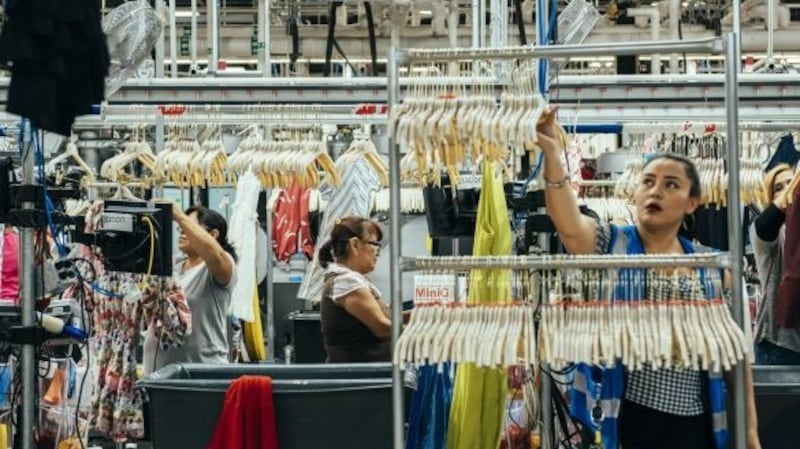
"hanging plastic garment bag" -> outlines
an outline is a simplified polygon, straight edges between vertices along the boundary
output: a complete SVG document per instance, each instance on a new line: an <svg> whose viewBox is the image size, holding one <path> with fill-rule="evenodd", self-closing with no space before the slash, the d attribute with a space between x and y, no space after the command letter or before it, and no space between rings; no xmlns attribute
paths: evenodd
<svg viewBox="0 0 800 449"><path fill-rule="evenodd" d="M493 449L498 447L502 429L503 415L507 391L506 371L496 368L480 368L470 363L459 364L456 376L447 437L447 449ZM482 169L481 196L479 202L473 250L473 256L510 255L512 242L510 224L501 175L493 162L484 161ZM471 271L468 298L468 304L511 303L511 274L509 270L487 269Z"/></svg>

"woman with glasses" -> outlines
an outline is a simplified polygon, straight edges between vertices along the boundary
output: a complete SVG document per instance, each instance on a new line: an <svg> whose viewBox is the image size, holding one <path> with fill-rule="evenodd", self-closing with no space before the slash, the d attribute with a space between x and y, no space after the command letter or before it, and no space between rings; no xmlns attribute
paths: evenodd
<svg viewBox="0 0 800 449"><path fill-rule="evenodd" d="M322 332L327 353L327 363L388 362L391 357L390 337L391 333L391 323L388 306L381 300L381 294L372 282L365 276L374 270L381 250L382 231L377 223L367 218L350 216L336 220L328 241L319 249L319 263L325 270L321 308Z"/></svg>

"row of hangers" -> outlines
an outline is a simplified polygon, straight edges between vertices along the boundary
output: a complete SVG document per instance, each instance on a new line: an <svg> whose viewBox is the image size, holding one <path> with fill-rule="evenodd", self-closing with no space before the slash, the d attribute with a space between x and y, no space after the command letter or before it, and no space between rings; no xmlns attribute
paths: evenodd
<svg viewBox="0 0 800 449"><path fill-rule="evenodd" d="M257 127L251 127L246 138L241 141L236 151L229 156L227 169L230 178L249 170L256 174L264 188L283 188L294 185L306 188L316 188L321 184L320 169L324 172L327 180L334 186L341 186L341 179L334 162L328 154L326 145L322 138L321 129L313 126L304 129L275 135L282 140L269 141L263 138L261 130Z"/></svg>
<svg viewBox="0 0 800 449"><path fill-rule="evenodd" d="M636 152L641 152L642 156L629 159L622 174L616 183L615 194L618 198L632 200L638 187L645 162L645 154L654 151L679 153L689 157L695 161L700 181L702 194L701 201L702 205L714 205L718 208L727 207L727 201L729 181L725 158L726 150L725 137L713 131L702 135L693 135L688 133L665 135L655 138L651 135L647 137L633 138L631 148ZM743 151L740 160L739 187L743 204L761 207L765 190L762 166L754 146Z"/></svg>
<svg viewBox="0 0 800 449"><path fill-rule="evenodd" d="M486 305L465 305L461 303L422 303L416 305L405 328L396 345L394 353L394 364L409 363L419 366L427 364L441 366L444 362L463 363L473 363L479 367L508 367L520 365L531 366L536 359L536 339L534 320L535 310L532 304Z"/></svg>
<svg viewBox="0 0 800 449"><path fill-rule="evenodd" d="M408 163L415 166L416 176L423 184L428 182L441 183L440 174L445 171L449 174L451 182L457 183L459 169L476 166L482 158L502 162L516 174L521 171L521 159L525 152L536 150L537 135L536 126L548 107L546 100L537 90L535 79L536 67L532 61L520 63L512 72L510 83L502 94L498 106L493 85L477 86L472 88L444 86L424 86L418 83L411 88L403 102L392 110L389 127L402 149L408 151Z"/></svg>
<svg viewBox="0 0 800 449"><path fill-rule="evenodd" d="M425 201L422 188L416 185L400 186L400 205L401 213L408 214L420 214L425 212ZM376 212L388 212L390 209L390 201L391 189L384 188L375 193L373 211Z"/></svg>
<svg viewBox="0 0 800 449"><path fill-rule="evenodd" d="M633 371L648 366L654 368L678 368L715 371L728 370L748 354L748 344L743 333L730 316L727 304L720 300L710 301L704 300L684 301L605 302L591 301L574 303L564 302L544 307L541 331L541 358L555 367L562 367L574 362L611 365L621 363Z"/></svg>
<svg viewBox="0 0 800 449"><path fill-rule="evenodd" d="M133 164L138 163L152 173L156 160L156 156L149 144L144 133L141 129L136 128L133 133L130 140L122 152L105 160L101 166L100 171L100 176L110 181L123 183L133 179L143 178L143 176L138 176L133 172L134 168Z"/></svg>
<svg viewBox="0 0 800 449"><path fill-rule="evenodd" d="M582 198L585 205L597 214L602 221L609 222L632 224L635 222L636 214L635 208L630 201L623 199L611 197L592 197L590 198Z"/></svg>
<svg viewBox="0 0 800 449"><path fill-rule="evenodd" d="M525 284L516 289L526 301L503 305L465 305L461 303L418 303L395 349L394 362L418 365L467 362L486 367L505 367L542 361L558 369L575 362L611 366L620 363L630 369L678 368L719 372L730 368L752 354L751 345L733 319L728 305L718 296L723 290L719 278L700 278L696 271L658 269L623 271L569 269L565 270L522 270L513 278ZM540 320L537 334L533 322L538 315Z"/></svg>
<svg viewBox="0 0 800 449"><path fill-rule="evenodd" d="M162 185L169 182L180 188L198 187L202 188L213 187L223 187L228 183L224 172L228 159L224 144L221 138L221 128L217 126L209 126L199 138L194 138L181 133L180 129L176 127L172 128L165 143L164 150L157 155L152 174L152 183L156 185Z"/></svg>

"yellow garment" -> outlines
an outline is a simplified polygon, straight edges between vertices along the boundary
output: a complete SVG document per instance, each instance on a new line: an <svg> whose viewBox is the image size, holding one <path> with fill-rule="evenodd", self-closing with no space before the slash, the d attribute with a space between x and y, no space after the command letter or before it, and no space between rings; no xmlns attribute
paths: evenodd
<svg viewBox="0 0 800 449"><path fill-rule="evenodd" d="M244 323L243 333L245 346L251 361L262 361L266 360L266 353L263 336L258 291L257 286L254 292L253 299L254 321Z"/></svg>
<svg viewBox="0 0 800 449"><path fill-rule="evenodd" d="M498 447L502 430L504 408L507 392L506 372L502 369L479 368L473 364L460 364L457 370L447 438L447 449L494 449ZM482 171L483 175L473 249L473 256L509 255L511 251L511 230L501 176L495 169L495 164L487 161L483 165ZM511 274L509 270L473 270L470 274L468 304L507 303L511 301Z"/></svg>

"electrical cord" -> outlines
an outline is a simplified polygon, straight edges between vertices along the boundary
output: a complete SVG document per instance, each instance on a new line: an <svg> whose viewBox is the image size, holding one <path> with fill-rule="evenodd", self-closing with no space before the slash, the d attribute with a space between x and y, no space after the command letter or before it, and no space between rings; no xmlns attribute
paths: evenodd
<svg viewBox="0 0 800 449"><path fill-rule="evenodd" d="M147 283L152 273L152 270L155 257L155 232L153 223L150 217L144 216L140 219L148 226L149 232L149 239L150 243L149 252L149 258L146 276L143 279L141 287L144 287Z"/></svg>

